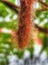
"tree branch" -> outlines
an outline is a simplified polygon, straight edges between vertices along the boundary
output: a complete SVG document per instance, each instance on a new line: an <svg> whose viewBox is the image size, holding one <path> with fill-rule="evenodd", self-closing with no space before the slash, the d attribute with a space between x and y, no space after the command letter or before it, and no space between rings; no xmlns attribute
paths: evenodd
<svg viewBox="0 0 48 65"><path fill-rule="evenodd" d="M43 8L41 9L37 9L36 12L48 11L48 9Z"/></svg>
<svg viewBox="0 0 48 65"><path fill-rule="evenodd" d="M37 1L46 9L48 9L48 5L43 2L40 0Z"/></svg>
<svg viewBox="0 0 48 65"><path fill-rule="evenodd" d="M6 5L11 9L17 13L19 12L20 8L20 7L6 0L1 0L0 2L1 2Z"/></svg>
<svg viewBox="0 0 48 65"><path fill-rule="evenodd" d="M48 27L47 29L45 28L40 27L36 24L35 23L35 27L40 31L46 34L48 34Z"/></svg>

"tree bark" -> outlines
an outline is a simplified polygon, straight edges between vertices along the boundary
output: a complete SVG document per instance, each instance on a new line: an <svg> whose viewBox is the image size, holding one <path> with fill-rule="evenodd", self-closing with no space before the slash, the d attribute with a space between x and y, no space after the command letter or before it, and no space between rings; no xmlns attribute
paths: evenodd
<svg viewBox="0 0 48 65"><path fill-rule="evenodd" d="M31 37L31 35L34 30L34 22L33 24L34 18L34 14L35 12L34 5L37 0L20 0L21 6L20 15L19 28L17 33L18 37L18 42L19 48L22 48L20 49L27 47L30 39Z"/></svg>

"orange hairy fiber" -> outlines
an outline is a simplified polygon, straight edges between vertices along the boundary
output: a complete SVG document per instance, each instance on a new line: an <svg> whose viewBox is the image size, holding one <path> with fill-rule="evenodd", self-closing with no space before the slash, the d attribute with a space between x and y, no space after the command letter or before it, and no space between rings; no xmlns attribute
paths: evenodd
<svg viewBox="0 0 48 65"><path fill-rule="evenodd" d="M20 0L21 6L20 16L19 27L17 34L18 34L18 44L20 48L24 48L24 47L28 46L28 44L31 34L33 24L34 14L34 2L35 4L36 0Z"/></svg>

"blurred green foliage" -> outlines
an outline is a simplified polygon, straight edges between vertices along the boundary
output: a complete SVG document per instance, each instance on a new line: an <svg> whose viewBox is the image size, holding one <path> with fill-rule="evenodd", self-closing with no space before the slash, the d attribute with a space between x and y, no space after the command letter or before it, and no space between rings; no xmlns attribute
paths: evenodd
<svg viewBox="0 0 48 65"><path fill-rule="evenodd" d="M15 12L14 12L7 7L2 3L0 3L0 17L2 17L3 18L3 21L0 21L0 28L7 28L8 29L17 30L18 26L18 20L17 19L13 19L13 17L15 14ZM8 41L11 39L11 35L9 34L4 33L0 33L0 53L6 53L7 54L8 52L8 55L11 50L12 52L12 53L17 54L19 57L22 56L24 51L20 52L21 51L17 52L14 52L13 49L10 48L13 48L9 45L12 44ZM48 11L43 11L41 12L36 12L37 19L39 19L39 26L40 24L40 23L44 22L44 19L46 23L42 26L45 28L48 28L48 15ZM43 42L43 49L47 51L48 54L48 35L45 34L41 32L39 34L40 39L41 38ZM8 17L9 13L11 15L10 18L12 20L8 22L4 20L4 17L5 19L7 15ZM33 51L32 48L27 49L30 50L30 51L32 55ZM9 0L10 2L15 3L15 0ZM48 4L48 0L46 0L46 4ZM47 20L45 20L46 18ZM6 46L7 44L7 48ZM16 15L17 15L17 14L16 13Z"/></svg>

